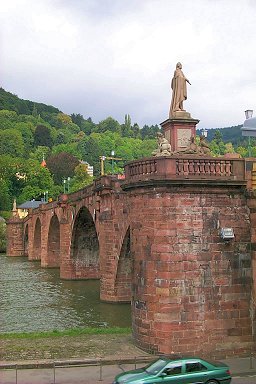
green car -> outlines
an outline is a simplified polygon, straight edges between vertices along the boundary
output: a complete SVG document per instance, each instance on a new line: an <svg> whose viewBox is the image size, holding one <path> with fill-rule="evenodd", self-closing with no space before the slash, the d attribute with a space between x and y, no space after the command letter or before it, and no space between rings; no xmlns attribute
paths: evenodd
<svg viewBox="0 0 256 384"><path fill-rule="evenodd" d="M231 376L229 368L226 364L219 362L208 361L196 358L173 359L161 358L156 361L143 368L124 372L116 376L113 384L156 384L160 383L164 384L168 383L179 384L227 384L231 383Z"/></svg>

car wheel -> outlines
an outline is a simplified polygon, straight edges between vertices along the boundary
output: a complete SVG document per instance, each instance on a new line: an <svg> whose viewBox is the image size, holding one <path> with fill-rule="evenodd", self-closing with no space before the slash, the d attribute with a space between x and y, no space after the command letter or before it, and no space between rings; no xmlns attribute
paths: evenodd
<svg viewBox="0 0 256 384"><path fill-rule="evenodd" d="M216 380L210 380L205 383L207 384L218 384L220 383Z"/></svg>

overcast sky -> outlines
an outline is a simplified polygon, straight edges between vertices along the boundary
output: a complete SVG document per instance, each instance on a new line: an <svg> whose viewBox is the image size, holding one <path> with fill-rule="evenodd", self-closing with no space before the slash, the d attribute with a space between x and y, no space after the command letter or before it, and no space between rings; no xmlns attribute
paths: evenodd
<svg viewBox="0 0 256 384"><path fill-rule="evenodd" d="M183 107L194 117L200 120L198 128L212 128L243 124L245 109L254 109L256 114L256 0L0 0L0 85L6 90L16 94L21 98L56 106L66 114L79 113L86 118L91 117L96 123L110 116L123 123L125 114L130 114L133 123L137 122L142 128L144 124L158 124L168 118L171 95L170 83L177 61L182 62L184 75L192 82L188 87L188 98Z"/></svg>

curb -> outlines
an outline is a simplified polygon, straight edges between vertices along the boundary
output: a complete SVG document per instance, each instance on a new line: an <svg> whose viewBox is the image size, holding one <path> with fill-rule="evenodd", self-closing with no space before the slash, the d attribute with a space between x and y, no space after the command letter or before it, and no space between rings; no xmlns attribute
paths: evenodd
<svg viewBox="0 0 256 384"><path fill-rule="evenodd" d="M95 366L113 365L132 364L148 363L156 359L159 356L136 356L132 357L121 358L112 357L85 359L79 359L47 360L37 360L27 361L9 362L5 361L0 363L0 371L3 370L14 369L12 370L30 369L59 368ZM250 368L249 371L247 366L244 371L240 370L237 371L230 366L232 378L237 377L256 376L256 367Z"/></svg>
<svg viewBox="0 0 256 384"><path fill-rule="evenodd" d="M125 364L147 363L155 360L158 356L137 356L139 357L125 358L109 358L87 359L81 359L77 360L73 359L69 360L42 360L30 361L8 362L0 362L0 370L9 369L26 369L49 368L57 367L63 368L67 367L88 366L112 365Z"/></svg>

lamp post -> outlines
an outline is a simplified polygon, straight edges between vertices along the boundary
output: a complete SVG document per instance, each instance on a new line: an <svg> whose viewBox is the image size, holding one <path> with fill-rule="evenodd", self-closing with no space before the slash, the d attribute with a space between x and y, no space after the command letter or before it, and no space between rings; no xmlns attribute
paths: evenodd
<svg viewBox="0 0 256 384"><path fill-rule="evenodd" d="M252 118L253 112L253 110L249 110L249 109L245 111L245 114L246 120ZM248 137L248 154L250 158L251 156L251 143L250 134Z"/></svg>
<svg viewBox="0 0 256 384"><path fill-rule="evenodd" d="M104 161L106 160L106 156L100 156L101 166L101 176L105 175L104 174Z"/></svg>
<svg viewBox="0 0 256 384"><path fill-rule="evenodd" d="M72 178L68 177L67 180L67 190L69 194L70 188L70 179Z"/></svg>
<svg viewBox="0 0 256 384"><path fill-rule="evenodd" d="M206 139L207 137L208 132L206 128L203 128L202 130L202 134Z"/></svg>
<svg viewBox="0 0 256 384"><path fill-rule="evenodd" d="M64 177L63 182L63 189L65 195L66 192L66 181L67 181Z"/></svg>
<svg viewBox="0 0 256 384"><path fill-rule="evenodd" d="M246 110L245 113L246 119L251 118L252 118L253 112L253 110Z"/></svg>
<svg viewBox="0 0 256 384"><path fill-rule="evenodd" d="M114 150L111 150L111 162L112 174L113 176L114 170L114 157L115 153Z"/></svg>

